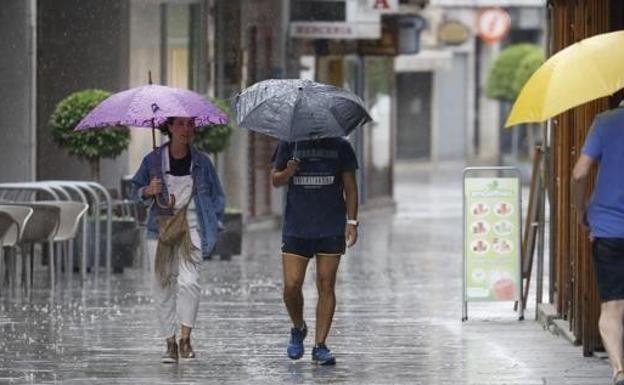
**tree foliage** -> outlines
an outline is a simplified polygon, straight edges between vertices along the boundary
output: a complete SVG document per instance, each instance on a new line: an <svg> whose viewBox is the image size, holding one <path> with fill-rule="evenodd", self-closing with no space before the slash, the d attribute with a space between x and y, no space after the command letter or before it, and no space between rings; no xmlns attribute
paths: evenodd
<svg viewBox="0 0 624 385"><path fill-rule="evenodd" d="M526 83L539 67L544 63L545 59L545 55L543 49L538 49L540 50L535 50L526 55L519 65L514 78L513 88L517 96L520 92Z"/></svg>
<svg viewBox="0 0 624 385"><path fill-rule="evenodd" d="M91 89L76 92L71 94L58 103L49 121L49 128L54 141L71 155L90 162L95 178L99 179L99 159L104 158L114 158L120 155L128 146L130 139L129 131L126 127L100 128L83 131L74 131L75 127L89 112L111 94L103 90Z"/></svg>
<svg viewBox="0 0 624 385"><path fill-rule="evenodd" d="M230 119L229 124L224 124L198 127L195 133L194 144L201 150L214 154L224 151L227 147L230 137L235 126L234 119L231 112L231 109L227 101L219 98L208 97L211 103L227 114Z"/></svg>
<svg viewBox="0 0 624 385"><path fill-rule="evenodd" d="M544 60L543 49L539 45L524 43L507 46L500 54L495 61L489 72L486 87L486 95L490 98L504 101L513 102L524 84ZM541 63L539 60L541 53Z"/></svg>

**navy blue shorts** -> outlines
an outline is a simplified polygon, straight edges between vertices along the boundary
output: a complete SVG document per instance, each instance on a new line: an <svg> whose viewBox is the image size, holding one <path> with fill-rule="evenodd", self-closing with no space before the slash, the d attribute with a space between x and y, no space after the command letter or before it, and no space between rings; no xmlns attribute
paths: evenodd
<svg viewBox="0 0 624 385"><path fill-rule="evenodd" d="M311 258L319 254L336 255L340 255L344 254L346 245L344 236L337 236L321 238L316 238L310 239L285 236L282 239L282 253L293 254L307 258Z"/></svg>
<svg viewBox="0 0 624 385"><path fill-rule="evenodd" d="M601 300L604 302L614 300L620 300L624 299L624 238L595 238L592 245L594 266L597 283Z"/></svg>

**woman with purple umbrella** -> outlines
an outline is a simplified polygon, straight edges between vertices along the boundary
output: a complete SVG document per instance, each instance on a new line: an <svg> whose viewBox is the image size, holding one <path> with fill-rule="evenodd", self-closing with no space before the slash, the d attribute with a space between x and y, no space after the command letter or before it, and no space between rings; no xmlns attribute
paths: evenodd
<svg viewBox="0 0 624 385"><path fill-rule="evenodd" d="M167 343L167 350L161 362L170 363L177 362L179 357L190 359L195 357L190 340L191 331L195 325L200 295L199 268L203 255L208 255L215 245L225 204L224 194L216 173L208 155L191 146L196 125L208 128L212 125L227 123L229 119L227 115L209 102L205 97L189 90L151 84L151 75L149 85L134 88L111 95L92 110L76 127L76 131L121 126L152 128L153 151L146 155L132 181L134 189L134 198L149 206L147 228L148 250L156 270L155 293L159 322ZM155 129L157 125L171 139L161 147L156 146ZM179 345L176 341L177 323L181 325Z"/></svg>
<svg viewBox="0 0 624 385"><path fill-rule="evenodd" d="M147 228L148 234L148 252L155 262L156 276L155 290L157 311L161 330L166 340L167 349L162 358L162 363L176 363L179 357L186 359L196 358L190 340L191 332L195 325L201 290L199 280L202 255L210 253L215 244L225 203L224 193L214 168L207 154L199 151L191 145L195 128L195 118L181 117L169 117L160 127L170 140L146 156L132 181L137 198L150 205ZM180 324L180 340L176 342L178 323ZM161 203L168 199L168 204Z"/></svg>

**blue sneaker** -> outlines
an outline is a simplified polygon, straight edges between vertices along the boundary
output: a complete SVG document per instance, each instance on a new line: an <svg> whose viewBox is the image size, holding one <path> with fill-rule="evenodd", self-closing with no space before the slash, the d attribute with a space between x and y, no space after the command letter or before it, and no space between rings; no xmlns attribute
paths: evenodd
<svg viewBox="0 0 624 385"><path fill-rule="evenodd" d="M327 347L325 344L318 344L313 348L312 353L312 358L313 362L322 365L334 365L336 362L335 358L333 354Z"/></svg>
<svg viewBox="0 0 624 385"><path fill-rule="evenodd" d="M291 336L288 344L287 351L288 357L294 360L299 359L303 356L304 352L304 347L303 342L307 334L307 326L304 321L303 329L294 328L296 327L291 328Z"/></svg>

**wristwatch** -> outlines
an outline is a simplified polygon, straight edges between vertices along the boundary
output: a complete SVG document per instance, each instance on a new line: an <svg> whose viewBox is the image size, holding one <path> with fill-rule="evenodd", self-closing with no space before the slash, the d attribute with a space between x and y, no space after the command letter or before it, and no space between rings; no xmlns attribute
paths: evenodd
<svg viewBox="0 0 624 385"><path fill-rule="evenodd" d="M359 223L358 220L352 219L348 219L347 222L348 225L352 225L356 227L360 224Z"/></svg>

